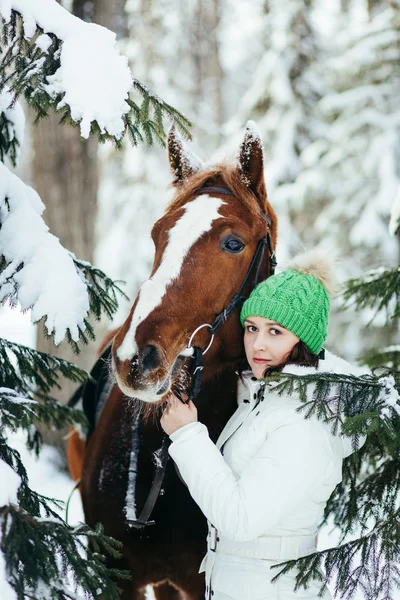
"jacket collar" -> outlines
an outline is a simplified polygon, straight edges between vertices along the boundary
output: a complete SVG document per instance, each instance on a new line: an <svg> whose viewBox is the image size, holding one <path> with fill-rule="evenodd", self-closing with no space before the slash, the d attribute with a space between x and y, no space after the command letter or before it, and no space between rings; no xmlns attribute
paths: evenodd
<svg viewBox="0 0 400 600"><path fill-rule="evenodd" d="M223 445L233 434L241 424L246 416L254 407L257 402L257 393L263 383L271 389L280 383L278 382L271 382L256 379L250 369L242 372L241 376L243 381L238 387L238 408L221 433L217 441L217 446L220 450ZM363 368L352 365L346 361L325 350L325 358L319 360L318 368L307 366L307 367L294 364L287 364L281 372L301 376L320 372L329 372L339 374L346 374L361 375L369 372L365 367ZM354 451L352 440L346 437L341 437L343 446L343 456L347 456ZM360 439L360 446L364 443L365 438Z"/></svg>
<svg viewBox="0 0 400 600"><path fill-rule="evenodd" d="M238 383L238 390L237 394L238 408L229 420L220 435L216 443L217 447L221 449L223 445L240 426L245 418L254 408L258 401L258 392L261 386L265 385L264 380L257 380L254 376L251 370L242 372L241 379Z"/></svg>

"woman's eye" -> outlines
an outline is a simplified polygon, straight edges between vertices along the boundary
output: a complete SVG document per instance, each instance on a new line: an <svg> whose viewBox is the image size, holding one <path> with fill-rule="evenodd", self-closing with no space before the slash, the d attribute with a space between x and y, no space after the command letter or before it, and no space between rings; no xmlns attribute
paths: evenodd
<svg viewBox="0 0 400 600"><path fill-rule="evenodd" d="M239 240L235 239L232 239L225 241L222 246L222 249L227 251L231 253L237 253L241 252L244 248L245 244Z"/></svg>
<svg viewBox="0 0 400 600"><path fill-rule="evenodd" d="M253 333L257 331L257 328L255 326L249 325L246 328L249 333Z"/></svg>
<svg viewBox="0 0 400 600"><path fill-rule="evenodd" d="M273 327L270 331L272 335L280 335L281 333L280 331L274 328Z"/></svg>

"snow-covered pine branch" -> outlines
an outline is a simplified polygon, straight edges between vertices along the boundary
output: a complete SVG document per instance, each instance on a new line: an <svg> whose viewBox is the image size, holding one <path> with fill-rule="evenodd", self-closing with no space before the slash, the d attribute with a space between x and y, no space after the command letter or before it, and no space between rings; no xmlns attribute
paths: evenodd
<svg viewBox="0 0 400 600"><path fill-rule="evenodd" d="M122 543L104 535L100 525L94 530L83 524L74 528L68 526L57 514L48 507L48 499L32 493L37 503L37 514L32 517L33 510L22 509L13 503L0 507L1 528L0 537L8 572L8 581L15 590L16 598L25 598L33 600L75 600L79 598L94 600L100 596L105 600L114 600L119 597L116 579L125 579L129 573L107 568L104 561L104 553L118 557ZM19 492L20 506L22 506L20 487ZM46 515L41 517L40 507Z"/></svg>
<svg viewBox="0 0 400 600"><path fill-rule="evenodd" d="M24 397L14 390L9 388L0 387L0 423L2 431L2 438L0 441L0 463L2 459L7 462L7 455L4 455L4 450L7 448L6 441L8 433L17 431L21 428L25 429L27 433L27 437L26 441L28 448L38 454L42 444L42 438L36 427L38 421L43 425L60 429L72 425L77 425L85 432L87 428L87 422L83 412L77 409L71 409L51 398L38 394L41 398L40 402L34 399L30 396Z"/></svg>
<svg viewBox="0 0 400 600"><path fill-rule="evenodd" d="M339 374L328 372L319 372L315 374L303 374L299 377L294 374L274 374L269 377L270 381L276 380L276 391L280 394L286 394L291 395L295 390L299 395L302 404L298 409L306 419L314 416L323 420L331 426L333 434L337 435L342 433L353 437L354 447L358 447L358 439L360 435L367 435L381 427L384 435L390 438L393 434L392 420L396 421L400 419L400 372L390 371L386 369L377 374L354 375L350 374Z"/></svg>
<svg viewBox="0 0 400 600"><path fill-rule="evenodd" d="M70 13L54 0L0 0L0 10L3 46L0 50L0 92L6 83L14 96L23 95L36 112L39 118L46 115L51 108L60 113L62 122L68 121L75 126L79 124L82 137L87 138L90 133L97 134L101 142L110 139L120 146L122 139L127 132L135 146L140 141L164 143L165 135L163 124L164 117L169 117L185 135L189 136L190 122L174 108L163 101L132 77L127 59L118 52L115 34L106 28L93 23L87 23ZM134 90L143 97L140 106L130 95Z"/></svg>
<svg viewBox="0 0 400 600"><path fill-rule="evenodd" d="M1 381L3 385L13 387L20 395L28 395L32 393L48 394L53 387L60 387L58 381L60 375L67 378L76 383L81 383L87 380L89 376L87 372L67 361L16 343L0 338L0 361Z"/></svg>
<svg viewBox="0 0 400 600"><path fill-rule="evenodd" d="M398 533L400 521L400 514L397 510L374 527L366 534L351 540L337 547L324 550L299 559L285 562L273 567L277 573L272 581L276 581L279 577L295 568L299 570L296 576L296 590L306 587L312 582L319 582L321 591L326 588L326 582L334 582L336 595L343 600L353 600L357 590L362 590L364 598L368 600L388 600L394 598L393 593L397 588L400 575L400 548L398 542ZM324 570L327 575L322 574L321 566Z"/></svg>
<svg viewBox="0 0 400 600"><path fill-rule="evenodd" d="M59 345L69 329L73 340L78 341L80 331L86 327L84 323L89 311L89 303L85 283L77 272L69 254L61 245L58 239L50 233L41 216L45 208L37 193L0 163L0 255L5 258L0 278L0 300L9 299L12 304L20 303L22 310L32 309L32 321L37 322L46 316L45 325L49 335L54 334L54 342Z"/></svg>
<svg viewBox="0 0 400 600"><path fill-rule="evenodd" d="M54 335L54 343L59 344L66 335L73 344L81 339L87 343L86 330L88 337L93 337L87 318L90 308L94 310L95 315L98 319L103 311L110 317L116 311L117 305L115 294L120 289L99 270L86 263L78 261L66 250L62 247L58 239L50 233L41 216L45 208L38 194L0 163L0 255L2 259L0 278L0 301L7 299L13 304L20 303L22 310L32 309L32 321L37 322L46 317L45 326L49 335Z"/></svg>

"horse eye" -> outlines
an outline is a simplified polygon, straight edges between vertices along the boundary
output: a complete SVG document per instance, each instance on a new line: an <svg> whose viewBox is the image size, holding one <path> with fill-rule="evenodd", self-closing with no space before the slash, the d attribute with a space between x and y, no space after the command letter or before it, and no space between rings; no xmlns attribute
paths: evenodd
<svg viewBox="0 0 400 600"><path fill-rule="evenodd" d="M244 243L236 239L230 239L226 241L222 244L222 249L231 253L238 253L242 251L244 249L245 245Z"/></svg>

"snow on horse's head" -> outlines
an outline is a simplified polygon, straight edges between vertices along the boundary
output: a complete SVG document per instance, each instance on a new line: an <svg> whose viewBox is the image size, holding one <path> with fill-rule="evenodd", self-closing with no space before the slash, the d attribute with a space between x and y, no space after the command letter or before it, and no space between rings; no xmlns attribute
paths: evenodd
<svg viewBox="0 0 400 600"><path fill-rule="evenodd" d="M174 130L170 131L168 140L169 160L174 177L175 195L165 213L153 226L152 235L155 246L155 259L150 277L141 287L128 317L114 338L112 353L113 369L119 386L125 395L156 404L176 385L183 391L188 383L188 353L185 349L192 334L200 325L213 323L216 316L239 290L249 268L259 240L266 236L268 224L265 215L269 217L272 246L275 247L277 230L276 215L268 201L264 180L262 142L253 124L249 122L240 148L236 164L207 167L193 155ZM242 354L242 333L237 310L219 332L204 359L206 378L237 361ZM193 345L205 349L210 343L210 330L205 326L194 336ZM267 251L260 268L262 277L269 275ZM250 293L253 275L243 293Z"/></svg>

